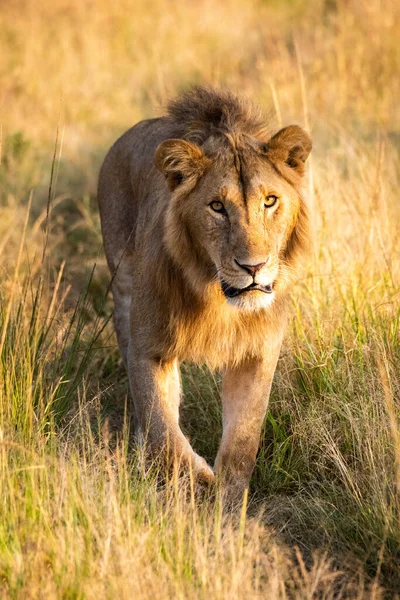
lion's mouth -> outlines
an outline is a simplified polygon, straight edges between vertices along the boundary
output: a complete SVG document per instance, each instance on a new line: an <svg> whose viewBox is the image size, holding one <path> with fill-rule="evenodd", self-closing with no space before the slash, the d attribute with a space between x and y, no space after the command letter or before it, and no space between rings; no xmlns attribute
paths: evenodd
<svg viewBox="0 0 400 600"><path fill-rule="evenodd" d="M265 286L259 284L253 283L249 286L245 288L235 288L231 286L224 281L221 281L221 285L224 295L228 298L234 298L245 293L254 291L258 291L269 294L273 293L273 284L269 284Z"/></svg>

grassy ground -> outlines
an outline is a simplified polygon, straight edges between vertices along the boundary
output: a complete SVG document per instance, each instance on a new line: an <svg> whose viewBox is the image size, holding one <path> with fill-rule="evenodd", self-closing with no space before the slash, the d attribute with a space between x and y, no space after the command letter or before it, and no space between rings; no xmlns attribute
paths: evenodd
<svg viewBox="0 0 400 600"><path fill-rule="evenodd" d="M234 1L122 0L117 3L85 0L10 0L0 6L0 121L1 125L0 208L0 594L2 598L379 598L400 595L400 487L399 182L400 127L398 117L400 50L398 39L400 8L395 0ZM293 290L292 315L273 388L271 405L246 510L240 515L223 515L218 501L198 500L176 478L157 486L156 467L146 471L141 457L130 447L126 419L127 381L118 354L110 318L112 309L95 200L96 178L103 155L115 138L138 119L159 114L165 98L192 82L217 83L248 94L269 110L277 124L297 122L311 129L315 143L306 185L314 219L315 250ZM211 460L215 455L220 434L219 377L184 364L183 425L197 451Z"/></svg>

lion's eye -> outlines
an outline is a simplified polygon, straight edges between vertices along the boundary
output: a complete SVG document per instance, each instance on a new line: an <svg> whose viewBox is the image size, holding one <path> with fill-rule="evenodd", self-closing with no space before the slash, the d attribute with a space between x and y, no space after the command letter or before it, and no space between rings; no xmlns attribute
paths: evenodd
<svg viewBox="0 0 400 600"><path fill-rule="evenodd" d="M218 213L222 213L224 214L226 213L225 208L222 202L220 201L212 201L209 205L212 210Z"/></svg>
<svg viewBox="0 0 400 600"><path fill-rule="evenodd" d="M265 197L264 203L265 207L269 208L275 205L278 199L278 197L274 195L269 195Z"/></svg>

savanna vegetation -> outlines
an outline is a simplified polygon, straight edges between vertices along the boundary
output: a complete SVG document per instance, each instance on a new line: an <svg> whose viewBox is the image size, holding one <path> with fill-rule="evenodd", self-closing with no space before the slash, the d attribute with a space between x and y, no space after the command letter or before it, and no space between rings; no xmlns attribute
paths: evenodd
<svg viewBox="0 0 400 600"><path fill-rule="evenodd" d="M114 3L101 0L9 0L0 4L0 257L0 597L5 598L336 598L379 598L400 596L400 307L399 100L400 92L400 4L394 0L196 0L122 0ZM148 467L130 442L126 380L111 323L112 306L96 205L96 183L99 166L110 144L136 120L160 114L166 98L192 83L212 83L247 94L269 111L277 128L295 121L313 132L314 148L308 169L306 191L313 215L315 246L293 290L291 317L273 388L256 470L240 514L224 513L218 498L195 498L190 482L173 477L161 482L155 465ZM188 364L183 367L184 397L181 422L195 449L212 461L221 434L218 375Z"/></svg>

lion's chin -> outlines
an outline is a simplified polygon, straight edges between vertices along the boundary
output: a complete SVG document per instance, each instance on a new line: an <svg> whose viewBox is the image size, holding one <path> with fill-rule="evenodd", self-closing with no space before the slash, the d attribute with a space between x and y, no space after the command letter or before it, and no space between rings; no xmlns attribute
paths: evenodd
<svg viewBox="0 0 400 600"><path fill-rule="evenodd" d="M268 308L273 302L275 295L273 288L273 284L263 286L263 285L253 283L246 288L235 288L231 286L224 281L221 281L221 286L225 297L229 304L239 309L249 311L253 311Z"/></svg>
<svg viewBox="0 0 400 600"><path fill-rule="evenodd" d="M268 308L271 306L274 301L275 297L275 292L266 293L256 290L252 291L248 291L240 295L233 297L226 297L228 303L238 309L246 311L256 311Z"/></svg>

